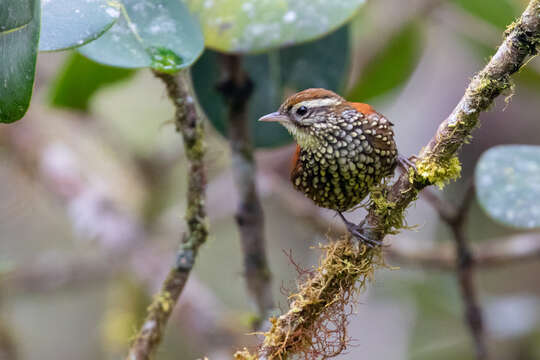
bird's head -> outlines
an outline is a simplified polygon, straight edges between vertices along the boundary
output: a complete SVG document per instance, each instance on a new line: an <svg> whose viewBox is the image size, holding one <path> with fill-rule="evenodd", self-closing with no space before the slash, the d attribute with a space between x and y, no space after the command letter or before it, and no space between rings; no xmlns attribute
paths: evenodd
<svg viewBox="0 0 540 360"><path fill-rule="evenodd" d="M297 93L287 98L277 111L261 117L258 121L269 122L279 122L290 132L297 142L303 148L314 148L320 145L326 134L330 134L338 122L342 110L349 108L345 99L333 92L328 90L316 88L312 88Z"/></svg>

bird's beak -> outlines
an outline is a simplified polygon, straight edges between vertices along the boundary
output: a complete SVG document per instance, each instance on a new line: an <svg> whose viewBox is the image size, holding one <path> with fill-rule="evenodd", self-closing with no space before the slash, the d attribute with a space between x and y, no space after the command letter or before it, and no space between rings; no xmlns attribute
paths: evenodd
<svg viewBox="0 0 540 360"><path fill-rule="evenodd" d="M289 117L278 112L274 112L269 114L268 114L261 117L258 121L265 122L290 122L290 121Z"/></svg>

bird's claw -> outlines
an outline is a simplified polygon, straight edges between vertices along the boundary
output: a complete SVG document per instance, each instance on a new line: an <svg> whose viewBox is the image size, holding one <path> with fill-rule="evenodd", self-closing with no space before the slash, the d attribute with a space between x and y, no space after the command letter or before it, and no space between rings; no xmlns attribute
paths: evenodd
<svg viewBox="0 0 540 360"><path fill-rule="evenodd" d="M382 242L378 240L371 239L360 232L358 228L353 229L353 228L349 229L348 228L349 233L353 236L353 239L357 241L358 244L362 243L363 244L370 248L380 247L384 246Z"/></svg>
<svg viewBox="0 0 540 360"><path fill-rule="evenodd" d="M416 156L412 156L409 158L403 157L405 156L398 155L398 157L397 161L399 166L404 170L405 170L407 173L409 168L412 168L416 173L418 172L414 161L417 161L417 157Z"/></svg>
<svg viewBox="0 0 540 360"><path fill-rule="evenodd" d="M370 248L380 247L383 246L382 241L372 239L368 237L362 233L363 227L348 221L343 215L342 213L338 211L340 217L344 223L348 231L352 236L355 241L356 239L356 245L363 244Z"/></svg>

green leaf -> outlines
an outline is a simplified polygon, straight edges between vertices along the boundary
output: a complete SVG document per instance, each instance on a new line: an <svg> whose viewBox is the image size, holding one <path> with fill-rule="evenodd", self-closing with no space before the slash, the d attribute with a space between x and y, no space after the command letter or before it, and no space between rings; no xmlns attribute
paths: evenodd
<svg viewBox="0 0 540 360"><path fill-rule="evenodd" d="M120 13L119 9L109 0L94 0L90 1L84 0L52 0L47 1L42 1L42 11L41 32L39 46L39 51L57 51L81 46L91 41L96 39L112 26L118 18Z"/></svg>
<svg viewBox="0 0 540 360"><path fill-rule="evenodd" d="M347 95L347 98L352 101L363 102L388 92L404 84L413 72L419 61L423 44L423 39L421 31L417 23L411 23L398 32L378 54L369 63L363 70L358 82L354 85Z"/></svg>
<svg viewBox="0 0 540 360"><path fill-rule="evenodd" d="M203 51L204 45L204 40L198 23L190 14L186 6L179 0L121 0L121 16L112 28L98 39L78 49L81 54L97 62L108 65L126 68L138 68L149 67L162 72L173 73L193 64Z"/></svg>
<svg viewBox="0 0 540 360"><path fill-rule="evenodd" d="M77 53L73 53L67 60L55 80L50 93L50 102L52 106L67 108L84 111L88 110L90 101L93 95L100 89L106 86L126 79L130 77L134 74L134 70L111 67L96 63L88 59Z"/></svg>
<svg viewBox="0 0 540 360"><path fill-rule="evenodd" d="M28 24L33 18L35 0L2 0L0 3L0 34L20 28Z"/></svg>
<svg viewBox="0 0 540 360"><path fill-rule="evenodd" d="M312 87L321 87L336 91L341 90L347 71L349 52L349 34L348 27L346 26L326 37L314 42L274 51L263 55L244 56L244 65L255 85L255 89L249 104L249 118L251 122L254 144L258 147L275 147L291 142L292 138L282 126L276 123L258 123L257 119L263 115L277 110L286 94ZM227 123L227 107L216 88L217 82L220 77L220 54L207 50L193 68L192 73L196 93L202 106L215 128L221 133L226 135Z"/></svg>
<svg viewBox="0 0 540 360"><path fill-rule="evenodd" d="M26 112L29 105L32 94L39 37L40 23L40 11L39 0L34 0L32 20L25 26L20 29L0 34L0 122L5 123L13 122L21 118Z"/></svg>
<svg viewBox="0 0 540 360"><path fill-rule="evenodd" d="M453 0L457 5L471 14L486 21L491 24L503 29L512 23L521 13L521 5L518 0Z"/></svg>
<svg viewBox="0 0 540 360"><path fill-rule="evenodd" d="M540 227L540 146L522 145L505 145L491 148L482 155L476 167L475 182L477 189L477 195L480 205L490 217L503 224L518 228L535 228Z"/></svg>
<svg viewBox="0 0 540 360"><path fill-rule="evenodd" d="M366 0L343 0L339 1L317 0L266 0L262 1L252 0L247 1L239 0L187 0L188 5L199 17L203 26L206 43L208 47L224 52L245 53L260 52L285 45L290 45L304 42L318 38L336 29L349 20Z"/></svg>

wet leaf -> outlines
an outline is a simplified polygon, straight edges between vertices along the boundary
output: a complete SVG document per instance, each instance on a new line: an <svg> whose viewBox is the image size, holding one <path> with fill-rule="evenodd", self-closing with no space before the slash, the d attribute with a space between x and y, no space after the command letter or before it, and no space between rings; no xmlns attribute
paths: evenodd
<svg viewBox="0 0 540 360"><path fill-rule="evenodd" d="M32 20L33 16L35 0L4 0L0 2L0 33L11 31L26 25Z"/></svg>
<svg viewBox="0 0 540 360"><path fill-rule="evenodd" d="M77 47L96 39L112 26L118 18L120 14L118 7L115 7L113 2L109 0L50 0L46 1L42 1L42 17L41 32L39 46L39 51L54 51Z"/></svg>
<svg viewBox="0 0 540 360"><path fill-rule="evenodd" d="M476 167L475 180L477 191L477 196L480 204L487 214L495 220L506 225L519 228L533 228L540 227L540 146L522 145L505 145L491 148L482 155Z"/></svg>
<svg viewBox="0 0 540 360"><path fill-rule="evenodd" d="M348 100L360 102L366 102L367 100L386 93L406 83L416 67L420 58L423 46L423 39L421 31L417 23L412 23L406 26L393 37L382 51L377 54L363 70L358 82L355 84L347 95Z"/></svg>
<svg viewBox="0 0 540 360"><path fill-rule="evenodd" d="M316 0L187 0L188 5L200 18L204 33L207 46L214 49L225 52L234 52L251 53L264 51L273 48L300 43L318 38L334 30L349 20L366 0L342 0L338 1Z"/></svg>
<svg viewBox="0 0 540 360"><path fill-rule="evenodd" d="M118 68L102 65L88 59L77 53L73 53L67 60L55 80L49 95L51 105L58 107L69 108L78 110L87 111L89 107L92 96L103 87L126 79L130 77L134 74L134 70Z"/></svg>
<svg viewBox="0 0 540 360"><path fill-rule="evenodd" d="M274 51L263 55L244 56L244 66L256 86L249 104L249 118L251 122L254 144L258 147L275 147L289 143L293 140L288 133L281 125L274 123L258 123L257 119L263 115L277 110L285 96L297 91L312 87L321 87L340 92L347 73L349 50L349 36L348 27L346 26L318 41ZM227 130L227 108L220 93L216 89L217 82L220 78L219 53L207 50L193 68L192 72L195 89L201 104L213 125L220 132L225 135Z"/></svg>
<svg viewBox="0 0 540 360"><path fill-rule="evenodd" d="M137 68L150 67L162 72L173 73L191 65L202 53L204 45L204 40L199 26L181 0L122 0L120 8L121 15L113 27L98 39L78 49L81 54L97 62L107 65L128 68Z"/></svg>
<svg viewBox="0 0 540 360"><path fill-rule="evenodd" d="M16 30L7 32L0 35L0 122L7 123L13 122L21 118L26 112L29 105L32 94L39 37L40 23L40 8L38 0L34 0L32 20L25 26Z"/></svg>

